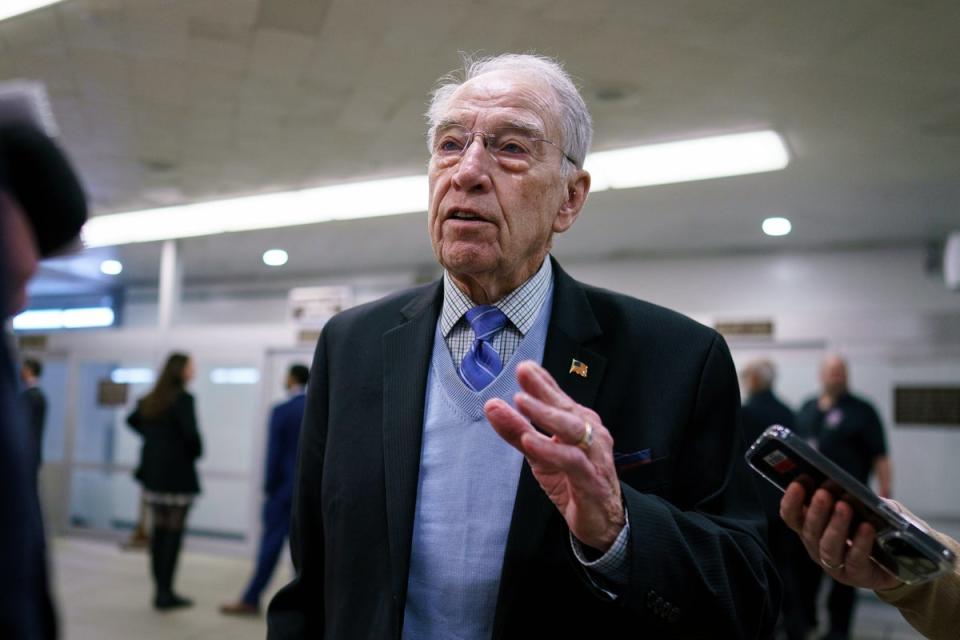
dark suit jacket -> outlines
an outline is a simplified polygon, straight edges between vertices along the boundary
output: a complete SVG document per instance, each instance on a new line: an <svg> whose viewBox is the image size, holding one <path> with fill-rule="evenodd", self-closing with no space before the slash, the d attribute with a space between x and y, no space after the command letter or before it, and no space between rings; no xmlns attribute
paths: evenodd
<svg viewBox="0 0 960 640"><path fill-rule="evenodd" d="M135 473L136 479L149 491L164 493L200 493L200 487L195 465L195 460L202 455L202 441L197 427L193 396L184 391L179 394L169 408L158 416L147 417L142 414L140 403L127 419L128 424L144 437L140 464Z"/></svg>
<svg viewBox="0 0 960 640"><path fill-rule="evenodd" d="M56 621L49 591L44 533L38 494L33 438L22 410L23 405L18 393L18 383L14 360L4 331L0 330L0 569L0 638L14 638L26 640L52 639L56 637ZM0 303L5 302L3 274L4 265L0 264ZM6 215L1 208L0 215Z"/></svg>
<svg viewBox="0 0 960 640"><path fill-rule="evenodd" d="M24 403L34 448L35 458L35 465L38 469L42 461L43 437L47 406L47 402L42 390L37 387L30 387L22 391L21 397Z"/></svg>
<svg viewBox="0 0 960 640"><path fill-rule="evenodd" d="M264 490L270 500L282 503L288 503L292 500L296 463L297 449L306 400L305 394L300 393L273 407L270 418L264 486Z"/></svg>
<svg viewBox="0 0 960 640"><path fill-rule="evenodd" d="M494 624L494 638L649 637L765 638L770 635L778 607L779 583L764 550L760 510L743 462L737 379L727 348L718 334L678 314L643 302L575 282L556 265L554 297L543 365L575 401L595 409L613 434L618 453L650 450L652 462L623 470L620 477L630 522L630 580L618 600L612 602L591 585L572 554L565 522L523 464L506 548ZM400 637L408 576L427 376L436 322L442 303L442 285L435 283L344 312L327 323L316 349L302 434L291 539L297 577L272 600L268 618L268 638L384 639ZM570 374L572 358L588 365L587 377Z"/></svg>

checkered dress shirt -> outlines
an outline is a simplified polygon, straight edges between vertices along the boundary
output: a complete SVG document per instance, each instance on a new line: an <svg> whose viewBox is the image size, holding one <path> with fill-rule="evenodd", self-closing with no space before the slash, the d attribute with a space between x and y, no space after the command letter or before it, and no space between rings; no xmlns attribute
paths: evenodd
<svg viewBox="0 0 960 640"><path fill-rule="evenodd" d="M502 365L509 361L523 337L532 327L549 291L552 278L552 267L548 257L534 276L518 288L493 304L504 313L509 321L502 331L493 338L492 345L500 355ZM444 273L444 301L439 321L441 333L444 337L455 366L459 366L475 340L475 335L464 314L476 305L453 281L449 273Z"/></svg>

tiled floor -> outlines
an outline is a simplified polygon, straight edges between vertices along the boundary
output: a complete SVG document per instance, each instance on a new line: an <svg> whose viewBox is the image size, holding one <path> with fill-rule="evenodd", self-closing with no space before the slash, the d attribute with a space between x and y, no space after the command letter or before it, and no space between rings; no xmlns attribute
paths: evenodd
<svg viewBox="0 0 960 640"><path fill-rule="evenodd" d="M239 619L222 616L217 609L220 603L237 595L248 578L251 565L250 560L196 552L187 552L182 556L176 584L178 590L196 601L194 608L168 613L156 613L150 605L151 592L146 555L142 552L123 552L116 544L73 538L58 538L54 543L52 560L55 568L63 640L262 640L265 636L265 618ZM894 610L867 594L861 598L857 611L855 639L860 640L909 640L920 638ZM285 571L281 569L266 597L288 579Z"/></svg>
<svg viewBox="0 0 960 640"><path fill-rule="evenodd" d="M124 552L116 544L73 538L59 538L54 541L52 556L63 640L264 640L266 631L265 618L239 619L220 615L218 604L239 596L251 569L251 560L186 551L181 558L175 585L178 592L195 600L195 607L160 614L150 606L152 594L147 557L144 552ZM288 579L288 575L275 576L274 590Z"/></svg>

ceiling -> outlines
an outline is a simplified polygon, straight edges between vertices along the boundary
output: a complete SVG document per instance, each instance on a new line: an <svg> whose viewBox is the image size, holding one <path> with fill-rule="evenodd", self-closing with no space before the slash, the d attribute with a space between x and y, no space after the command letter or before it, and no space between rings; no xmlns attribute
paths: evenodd
<svg viewBox="0 0 960 640"><path fill-rule="evenodd" d="M556 254L567 259L922 243L941 240L960 224L960 6L955 0L771 2L767 0L476 1L442 0L70 0L0 23L0 79L38 79L46 83L64 146L78 167L96 215L369 178L424 173L427 159L422 112L435 79L458 64L458 51L534 51L560 57L580 85L595 122L595 150L763 127L779 130L792 150L792 164L782 172L594 194L577 226L557 241ZM362 270L416 267L432 263L422 213L184 240L181 245L187 283L321 277ZM113 248L46 265L35 294L106 282L95 270L100 256L114 254L126 263L120 283L147 286L157 279L160 250L156 243ZM762 218L785 214L795 225L787 238L766 238L759 229ZM276 245L292 256L286 268L270 270L259 261L261 252Z"/></svg>

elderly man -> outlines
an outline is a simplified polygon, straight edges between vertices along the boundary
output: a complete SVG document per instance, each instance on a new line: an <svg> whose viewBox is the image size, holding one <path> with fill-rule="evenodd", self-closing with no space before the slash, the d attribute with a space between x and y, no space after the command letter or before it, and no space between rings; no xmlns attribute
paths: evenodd
<svg viewBox="0 0 960 640"><path fill-rule="evenodd" d="M778 583L761 541L762 517L742 460L736 375L724 342L715 332L666 309L574 282L549 255L553 235L570 229L586 200L591 178L582 168L591 137L590 115L569 77L551 60L527 55L506 55L467 64L464 81L440 84L429 107L429 236L444 273L442 281L346 311L328 322L317 346L302 433L292 543L297 576L270 604L269 638L612 638L617 636L767 638L778 609Z"/></svg>

